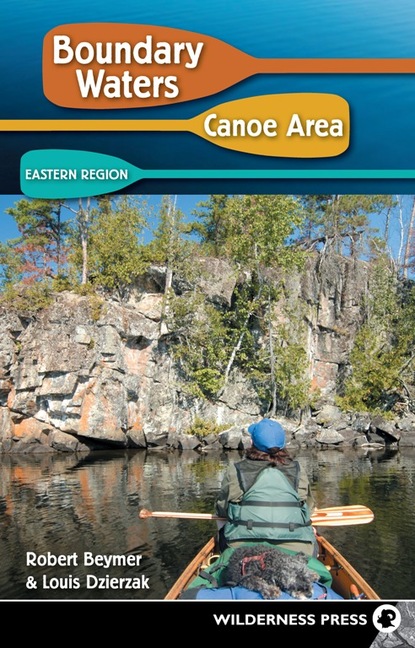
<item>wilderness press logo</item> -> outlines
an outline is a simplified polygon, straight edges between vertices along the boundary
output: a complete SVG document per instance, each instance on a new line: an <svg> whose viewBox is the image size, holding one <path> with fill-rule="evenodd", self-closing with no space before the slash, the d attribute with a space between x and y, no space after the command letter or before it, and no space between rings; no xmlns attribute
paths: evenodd
<svg viewBox="0 0 415 648"><path fill-rule="evenodd" d="M378 607L373 614L372 620L374 625L379 632L388 633L388 634L394 632L400 626L401 620L401 615L399 611L394 605L385 604Z"/></svg>

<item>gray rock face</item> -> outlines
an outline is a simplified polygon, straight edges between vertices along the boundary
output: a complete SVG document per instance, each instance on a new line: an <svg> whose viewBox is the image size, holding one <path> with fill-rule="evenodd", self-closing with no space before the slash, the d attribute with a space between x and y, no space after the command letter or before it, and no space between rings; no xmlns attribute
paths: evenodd
<svg viewBox="0 0 415 648"><path fill-rule="evenodd" d="M302 298L308 305L307 317L309 330L308 348L310 360L310 371L314 386L321 391L322 396L329 399L336 391L339 375L339 369L346 363L361 321L361 299L368 282L368 266L361 262L357 263L350 258L329 256L323 257L318 256L309 259L300 284Z"/></svg>
<svg viewBox="0 0 415 648"><path fill-rule="evenodd" d="M78 450L82 445L82 439L103 441L118 446L130 445L139 446L143 441L142 435L149 420L157 427L156 420L163 417L163 409L169 400L168 394L159 387L158 375L165 369L163 361L157 363L158 325L161 296L143 295L143 299L132 309L113 303L104 304L98 318L91 308L90 298L65 293L57 296L53 305L23 327L13 345L13 331L8 325L2 336L9 344L3 344L3 372L7 380L3 385L3 391L7 389L7 408L2 410L1 442L11 436L17 443L21 438L46 436L51 447ZM149 416L141 409L146 399ZM75 443L73 435L79 440Z"/></svg>
<svg viewBox="0 0 415 648"><path fill-rule="evenodd" d="M204 401L188 396L166 347L166 339L160 331L165 269L154 267L131 289L125 303L109 300L98 303L96 299L67 292L57 294L52 305L35 316L21 316L3 309L0 313L0 452L29 452L50 451L83 452L104 445L116 447L159 447L165 445L185 449L200 448L200 439L182 437L196 416L234 429L212 442L227 447L244 448L247 442L244 431L249 423L261 416L261 403L249 382L235 370L217 402ZM297 443L337 444L354 439L353 431L342 437L342 430L351 429L357 434L369 430L370 422L344 420L333 402L341 369L347 360L360 319L360 305L367 283L367 266L340 257L337 261L317 257L309 259L305 271L288 277L284 300L294 304L300 302L307 328L307 351L312 383L322 393L322 403L316 416L301 426L285 421L291 440ZM229 308L236 286L243 280L225 261L205 258L195 261L199 276L198 283L209 301L223 308ZM401 429L386 427L387 422L376 421L371 433L413 443L415 426L413 419L407 419ZM182 285L177 290L190 288Z"/></svg>

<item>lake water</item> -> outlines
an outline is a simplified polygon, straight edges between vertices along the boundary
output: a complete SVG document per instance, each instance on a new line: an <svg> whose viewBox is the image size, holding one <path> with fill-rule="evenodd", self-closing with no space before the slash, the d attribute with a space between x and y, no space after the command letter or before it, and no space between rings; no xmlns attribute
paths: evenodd
<svg viewBox="0 0 415 648"><path fill-rule="evenodd" d="M184 567L215 530L215 523L210 521L152 518L145 520L138 518L141 508L166 511L211 512L227 462L239 460L239 453L233 452L203 455L193 452L137 451L98 452L87 456L0 456L0 600L50 599L71 600L138 599L161 600ZM302 450L297 456L307 470L318 507L363 503L374 511L376 520L366 525L320 529L366 579L384 600L415 599L415 570L412 559L415 548L415 512L414 508L415 450L392 452L377 450ZM120 578L134 578L137 590L114 589L109 582L112 577L118 584ZM108 565L107 560L124 560L128 551L133 565L126 566ZM58 555L61 564L53 564Z"/></svg>

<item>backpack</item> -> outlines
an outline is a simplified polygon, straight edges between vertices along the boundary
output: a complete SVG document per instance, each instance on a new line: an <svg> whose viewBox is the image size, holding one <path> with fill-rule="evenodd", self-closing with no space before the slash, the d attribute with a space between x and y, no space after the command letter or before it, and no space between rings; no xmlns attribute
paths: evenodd
<svg viewBox="0 0 415 648"><path fill-rule="evenodd" d="M220 554L216 561L201 571L190 584L187 589L181 594L180 599L224 599L228 600L237 599L258 599L263 600L261 595L257 592L251 591L246 588L238 586L234 587L230 587L226 585L226 575L227 565L232 554L236 548L228 548ZM332 583L332 577L329 570L316 557L310 557L308 561L308 567L318 573L319 577L318 582L314 583L312 600L342 599L342 597L336 594L331 587ZM274 600L300 600L295 599L283 591L279 598ZM297 553L281 547L281 550L291 555ZM264 544L264 546L276 546Z"/></svg>

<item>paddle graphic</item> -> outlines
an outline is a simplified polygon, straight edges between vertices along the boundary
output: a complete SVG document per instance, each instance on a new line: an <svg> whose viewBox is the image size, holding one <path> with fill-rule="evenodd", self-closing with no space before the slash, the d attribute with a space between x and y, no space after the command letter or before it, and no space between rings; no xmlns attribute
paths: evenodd
<svg viewBox="0 0 415 648"><path fill-rule="evenodd" d="M289 169L252 169L142 169L114 156L82 150L48 149L27 151L21 158L20 173L21 192L29 197L57 199L70 198L79 198L116 192L139 181L157 179L273 179L277 180L298 179L415 179L415 170L407 169L392 170L384 169Z"/></svg>
<svg viewBox="0 0 415 648"><path fill-rule="evenodd" d="M45 96L54 104L68 108L99 109L137 107L174 104L216 94L254 75L265 74L405 74L415 72L415 58L373 58L369 59L355 58L346 59L336 58L317 59L297 58L257 58L213 37L170 27L116 23L76 23L57 26L46 34L43 45L43 88Z"/></svg>
<svg viewBox="0 0 415 648"><path fill-rule="evenodd" d="M123 119L61 120L0 120L0 129L6 131L132 131L188 131L218 146L246 153L270 156L305 158L331 157L343 153L349 146L349 105L343 98L337 95L321 93L287 93L289 94L257 96L228 102L216 106L190 119L146 120Z"/></svg>

